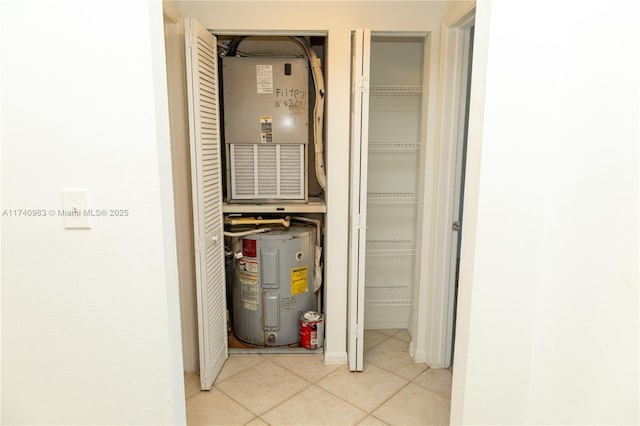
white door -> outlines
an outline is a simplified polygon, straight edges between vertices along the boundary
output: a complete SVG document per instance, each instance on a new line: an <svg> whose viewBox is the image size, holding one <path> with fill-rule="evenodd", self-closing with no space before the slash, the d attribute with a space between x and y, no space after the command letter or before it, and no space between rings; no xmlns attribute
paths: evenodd
<svg viewBox="0 0 640 426"><path fill-rule="evenodd" d="M352 35L351 122L350 202L349 229L349 265L348 288L348 355L349 367L351 371L363 371L365 274L366 236L367 176L367 168L369 111L370 30L358 29Z"/></svg>
<svg viewBox="0 0 640 426"><path fill-rule="evenodd" d="M194 20L186 19L185 24L185 38L191 165L196 277L201 388L206 391L210 389L228 354L225 283L222 201L221 163L218 104L218 86L216 40L207 30Z"/></svg>
<svg viewBox="0 0 640 426"><path fill-rule="evenodd" d="M453 200L451 224L451 244L449 274L449 292L447 312L447 323L445 355L447 366L450 366L453 360L453 344L455 336L455 317L462 234L462 220L467 138L471 71L471 60L473 52L473 25L461 31L461 52L459 72L459 92L457 101L458 107L457 115L456 144L456 151Z"/></svg>

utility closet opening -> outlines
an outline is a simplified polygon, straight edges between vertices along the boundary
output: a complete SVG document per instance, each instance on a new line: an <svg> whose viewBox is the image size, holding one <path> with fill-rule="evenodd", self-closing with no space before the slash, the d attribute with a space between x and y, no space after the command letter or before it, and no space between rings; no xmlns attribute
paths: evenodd
<svg viewBox="0 0 640 426"><path fill-rule="evenodd" d="M326 206L324 200L325 189L324 120L325 104L324 65L326 42L325 36L235 35L217 35L219 103L224 229L225 274L228 342L228 353L297 353L322 352L324 339L323 254Z"/></svg>

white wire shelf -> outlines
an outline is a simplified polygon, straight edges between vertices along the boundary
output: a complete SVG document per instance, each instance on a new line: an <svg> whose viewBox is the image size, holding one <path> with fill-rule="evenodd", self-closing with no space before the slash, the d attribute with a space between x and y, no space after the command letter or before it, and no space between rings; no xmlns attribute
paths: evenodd
<svg viewBox="0 0 640 426"><path fill-rule="evenodd" d="M369 151L372 152L418 152L420 148L419 144L415 143L391 142L369 142Z"/></svg>
<svg viewBox="0 0 640 426"><path fill-rule="evenodd" d="M367 243L367 256L408 256L415 255L416 251L415 247L410 240L369 240Z"/></svg>
<svg viewBox="0 0 640 426"><path fill-rule="evenodd" d="M371 204L413 204L417 203L418 199L417 194L409 192L370 192L367 194L368 198L368 202Z"/></svg>
<svg viewBox="0 0 640 426"><path fill-rule="evenodd" d="M406 85L371 85L369 89L370 94L376 96L399 96L397 95L406 96L416 96L422 94L422 86Z"/></svg>
<svg viewBox="0 0 640 426"><path fill-rule="evenodd" d="M409 306L413 304L413 296L411 288L407 286L397 287L365 287L365 304L371 306Z"/></svg>

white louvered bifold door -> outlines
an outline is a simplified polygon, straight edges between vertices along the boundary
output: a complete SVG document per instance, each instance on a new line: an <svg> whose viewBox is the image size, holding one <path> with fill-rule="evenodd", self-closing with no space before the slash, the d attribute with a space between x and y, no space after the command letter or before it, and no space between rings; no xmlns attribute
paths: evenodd
<svg viewBox="0 0 640 426"><path fill-rule="evenodd" d="M210 389L228 354L225 283L220 141L219 128L216 38L196 21L187 19L185 25L187 77L193 207L199 346L201 388L206 391Z"/></svg>
<svg viewBox="0 0 640 426"><path fill-rule="evenodd" d="M369 108L370 30L355 30L352 37L351 123L350 204L349 227L349 263L348 286L348 358L350 371L363 371L364 317L366 234L367 179L368 147Z"/></svg>

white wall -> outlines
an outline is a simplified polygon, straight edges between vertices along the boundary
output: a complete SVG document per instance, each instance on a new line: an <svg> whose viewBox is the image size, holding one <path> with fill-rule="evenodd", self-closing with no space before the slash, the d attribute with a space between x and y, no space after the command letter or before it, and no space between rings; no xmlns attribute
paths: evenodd
<svg viewBox="0 0 640 426"><path fill-rule="evenodd" d="M529 2L495 1L478 5L477 26L465 215L451 422L471 424L637 424L639 392L638 312L639 82L640 69L635 26L640 10L636 2Z"/></svg>
<svg viewBox="0 0 640 426"><path fill-rule="evenodd" d="M633 20L640 12L636 3L497 2L488 10L483 2L479 15L465 219L459 317L451 420L473 424L638 423L638 81L639 70ZM177 278L172 230L170 192L166 103L158 75L163 22L159 3L33 2L1 2L1 48L2 209L61 208L61 187L89 188L91 208L129 208L128 218L94 218L92 230L64 230L62 218L2 217L2 423L184 423L177 303ZM257 25L263 15L277 28L326 29L317 22L330 22L330 49L335 69L348 69L346 40L353 25L382 29L424 29L438 26L421 3L406 4L397 12L369 3L364 10L355 2L327 7L310 4L315 15L284 13L285 4L251 16L227 3L225 22L237 29ZM330 90L343 96L332 102L328 123L330 187L336 188L329 199L331 230L346 236L346 187L334 184L345 177L348 142L348 74L334 72L329 76ZM333 293L339 297L346 273L346 247L341 240L328 239ZM336 298L334 332L344 307ZM212 25L222 17L197 17Z"/></svg>
<svg viewBox="0 0 640 426"><path fill-rule="evenodd" d="M171 151L174 197L174 206L176 230L176 252L178 264L183 363L185 372L197 372L199 368L198 339L196 307L195 264L190 156L186 88L186 74L184 28L184 23L176 2L164 2L166 59L171 138Z"/></svg>
<svg viewBox="0 0 640 426"><path fill-rule="evenodd" d="M61 188L88 188L91 209L128 209L128 217L93 217L91 230L64 230L63 217L2 217L2 424L176 424L185 422L171 182L161 3L142 1L65 1L0 2L2 57L1 99L2 105L2 209L61 209Z"/></svg>
<svg viewBox="0 0 640 426"><path fill-rule="evenodd" d="M432 2L392 1L388 2L326 1L293 2L281 1L219 1L197 2L180 2L181 13L186 17L195 18L207 28L227 34L271 31L275 32L304 33L314 32L328 35L326 82L327 89L325 140L327 171L327 208L325 258L326 323L325 362L346 362L346 331L347 271L348 199L349 160L350 78L350 32L357 28L368 28L374 31L431 32L432 58L430 65L432 73L437 73L438 66L440 25L447 6L446 2ZM435 96L435 76L430 82L429 96Z"/></svg>

